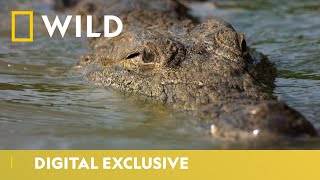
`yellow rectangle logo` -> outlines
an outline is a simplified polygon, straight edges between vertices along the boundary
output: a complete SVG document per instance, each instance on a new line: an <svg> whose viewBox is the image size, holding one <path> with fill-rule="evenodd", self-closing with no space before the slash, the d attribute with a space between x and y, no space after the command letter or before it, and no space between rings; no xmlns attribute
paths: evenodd
<svg viewBox="0 0 320 180"><path fill-rule="evenodd" d="M33 11L12 11L12 42L33 42ZM29 38L17 38L16 35L16 15L28 15L30 20L29 31Z"/></svg>

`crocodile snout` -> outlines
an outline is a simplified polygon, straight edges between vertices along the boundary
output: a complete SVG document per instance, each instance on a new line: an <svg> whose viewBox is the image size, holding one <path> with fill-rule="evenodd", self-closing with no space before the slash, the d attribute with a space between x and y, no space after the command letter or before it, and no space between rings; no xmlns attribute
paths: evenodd
<svg viewBox="0 0 320 180"><path fill-rule="evenodd" d="M211 135L218 137L223 137L227 139L245 139L259 137L267 138L288 137L301 137L308 136L312 137L318 135L317 131L311 123L301 114L284 103L277 101L264 101L255 105L250 105L246 107L241 107L229 112L224 115L220 116L218 120L214 122L211 126Z"/></svg>
<svg viewBox="0 0 320 180"><path fill-rule="evenodd" d="M268 102L264 102L253 107L250 107L246 110L249 112L248 119L248 123L260 130L262 134L264 129L266 131L269 133L277 134L285 136L291 136L293 137L305 135L316 136L317 132L313 125L308 121L304 117L304 116L284 103L276 101L272 101Z"/></svg>

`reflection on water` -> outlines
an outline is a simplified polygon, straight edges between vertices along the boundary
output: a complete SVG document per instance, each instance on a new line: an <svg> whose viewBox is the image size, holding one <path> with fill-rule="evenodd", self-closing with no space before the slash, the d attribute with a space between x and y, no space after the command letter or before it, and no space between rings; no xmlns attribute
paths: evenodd
<svg viewBox="0 0 320 180"><path fill-rule="evenodd" d="M10 24L10 7L20 1L7 1L11 4L0 2L1 17L0 38L0 134L0 149L146 149L216 149L225 148L224 144L214 142L185 114L174 112L168 108L156 103L139 98L121 94L113 90L94 87L84 82L81 76L70 71L70 67L76 63L80 55L87 52L85 41L67 34L65 39L56 38L50 39L38 25L39 17L35 19L37 31L34 43L11 43L10 36L10 27L4 24ZM320 5L313 1L292 1L288 2L284 1L222 1L217 5L206 3L196 3L192 5L194 14L205 19L213 15L221 17L231 22L236 29L245 33L249 44L268 55L271 60L276 63L280 71L276 92L279 98L299 110L311 120L320 122L320 64L319 60L320 38L320 23L319 19ZM319 140L313 142L279 145L267 148L320 148ZM35 0L31 4L36 13L51 13L48 4L39 3ZM23 3L21 8L25 8L28 3ZM231 148L241 148L241 145L236 145Z"/></svg>

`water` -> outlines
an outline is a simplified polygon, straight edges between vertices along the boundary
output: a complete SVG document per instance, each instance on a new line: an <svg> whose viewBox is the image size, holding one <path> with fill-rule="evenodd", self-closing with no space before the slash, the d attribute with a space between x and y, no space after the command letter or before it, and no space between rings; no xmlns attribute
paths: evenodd
<svg viewBox="0 0 320 180"><path fill-rule="evenodd" d="M156 103L133 96L126 96L114 90L94 87L83 80L80 75L69 70L79 59L79 55L87 53L85 39L74 38L74 29L68 31L65 39L55 38L49 38L37 14L53 14L48 3L36 3L41 0L29 1L19 5L18 1L0 1L0 45L0 149L203 149L244 148L240 145L227 146L225 143L215 142L192 121L187 115L173 111ZM279 98L300 111L314 123L320 122L320 52L320 4L313 1L292 1L288 2L284 1L221 1L218 7L205 3L196 3L192 4L193 13L205 20L211 16L218 16L230 22L237 31L244 32L249 45L266 54L276 64L280 72L277 84L276 94ZM32 8L36 12L35 23L35 43L12 43L10 37L10 12L13 7L21 9ZM267 148L320 148L320 141L315 141L299 144L275 145Z"/></svg>

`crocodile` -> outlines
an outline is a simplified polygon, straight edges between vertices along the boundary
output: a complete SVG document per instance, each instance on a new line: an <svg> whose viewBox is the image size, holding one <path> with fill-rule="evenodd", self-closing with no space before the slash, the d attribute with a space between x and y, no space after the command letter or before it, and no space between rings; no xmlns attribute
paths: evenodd
<svg viewBox="0 0 320 180"><path fill-rule="evenodd" d="M99 32L99 15L116 13L123 22L124 26L123 32L115 38L95 38L88 41L92 50L91 54L83 55L76 68L81 72L87 80L95 85L117 89L124 92L132 93L149 98L189 114L202 125L214 137L226 139L236 139L292 137L308 137L317 136L317 131L312 124L305 117L285 103L277 100L273 93L275 86L274 82L277 75L277 70L274 64L269 61L267 57L248 47L243 33L238 32L227 22L218 18L213 18L204 22L199 22L188 15L187 8L177 1L153 1L133 0L130 5L122 5L123 1L118 1L112 5L102 1L87 1L79 3L76 12L82 15L92 14L97 18L95 30ZM175 10L163 8L174 7Z"/></svg>

